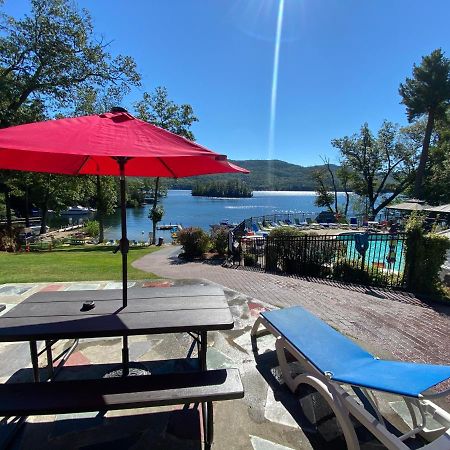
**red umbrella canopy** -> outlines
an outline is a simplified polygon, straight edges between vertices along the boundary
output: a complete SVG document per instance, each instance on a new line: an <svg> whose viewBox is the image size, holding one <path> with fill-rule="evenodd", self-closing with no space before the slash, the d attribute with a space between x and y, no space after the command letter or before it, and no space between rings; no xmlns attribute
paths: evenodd
<svg viewBox="0 0 450 450"><path fill-rule="evenodd" d="M246 169L241 168L228 162L225 156L211 151L197 144L177 135L138 119L126 112L112 112L104 114L47 121L16 126L0 130L0 169L6 169L76 175L80 174L101 175L119 175L119 166L116 159L126 157L125 175L130 176L169 177L185 177L197 175L217 173L249 173Z"/></svg>

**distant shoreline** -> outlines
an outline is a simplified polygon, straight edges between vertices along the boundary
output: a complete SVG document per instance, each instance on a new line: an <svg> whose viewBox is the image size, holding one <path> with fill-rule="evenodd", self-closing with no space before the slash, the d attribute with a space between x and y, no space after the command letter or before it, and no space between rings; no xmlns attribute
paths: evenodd
<svg viewBox="0 0 450 450"><path fill-rule="evenodd" d="M251 192L256 193L268 193L272 194L283 193L303 193L314 194L317 192L314 190L254 190ZM169 191L189 192L193 191L190 189L182 189L170 188ZM337 194L345 194L345 192L343 191L337 191ZM217 198L232 198L230 197L214 197ZM231 197L234 198L248 198L246 197ZM204 197L206 197L213 198L208 196L203 196ZM352 194L352 192L349 193Z"/></svg>

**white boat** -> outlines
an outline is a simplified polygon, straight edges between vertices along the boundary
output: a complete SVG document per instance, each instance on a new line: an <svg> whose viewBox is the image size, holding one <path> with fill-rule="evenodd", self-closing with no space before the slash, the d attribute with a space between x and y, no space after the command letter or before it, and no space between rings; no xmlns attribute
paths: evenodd
<svg viewBox="0 0 450 450"><path fill-rule="evenodd" d="M41 225L37 225L35 226L31 226L27 228L25 228L25 233L29 234L28 233L33 235L34 236L38 236L40 235ZM45 233L48 233L49 229L49 226L45 226L46 230Z"/></svg>
<svg viewBox="0 0 450 450"><path fill-rule="evenodd" d="M80 205L79 205L68 208L67 210L61 212L60 215L63 216L73 216L88 215L97 211L93 208L84 207Z"/></svg>

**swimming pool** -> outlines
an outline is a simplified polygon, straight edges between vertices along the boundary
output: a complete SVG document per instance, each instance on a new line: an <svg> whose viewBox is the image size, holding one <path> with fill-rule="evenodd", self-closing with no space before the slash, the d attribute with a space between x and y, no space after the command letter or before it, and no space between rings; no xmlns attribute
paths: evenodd
<svg viewBox="0 0 450 450"><path fill-rule="evenodd" d="M396 234L368 234L368 245L365 256L365 263L370 266L391 270L395 272L403 272L405 267L405 254L406 248L404 235ZM357 246L355 240L355 233L338 235L335 239L347 242L346 258L350 260L357 258L361 258L360 254L357 250Z"/></svg>

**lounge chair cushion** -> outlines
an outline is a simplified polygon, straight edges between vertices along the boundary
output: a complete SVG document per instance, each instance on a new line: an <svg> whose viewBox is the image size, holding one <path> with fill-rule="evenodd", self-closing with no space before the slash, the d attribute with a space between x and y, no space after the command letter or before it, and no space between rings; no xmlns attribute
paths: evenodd
<svg viewBox="0 0 450 450"><path fill-rule="evenodd" d="M378 360L371 354L312 314L300 307L293 307L261 313L263 317L298 351L323 374L328 374L333 381L349 384L411 397L417 397L423 392L450 377L450 366L443 366L392 361Z"/></svg>

